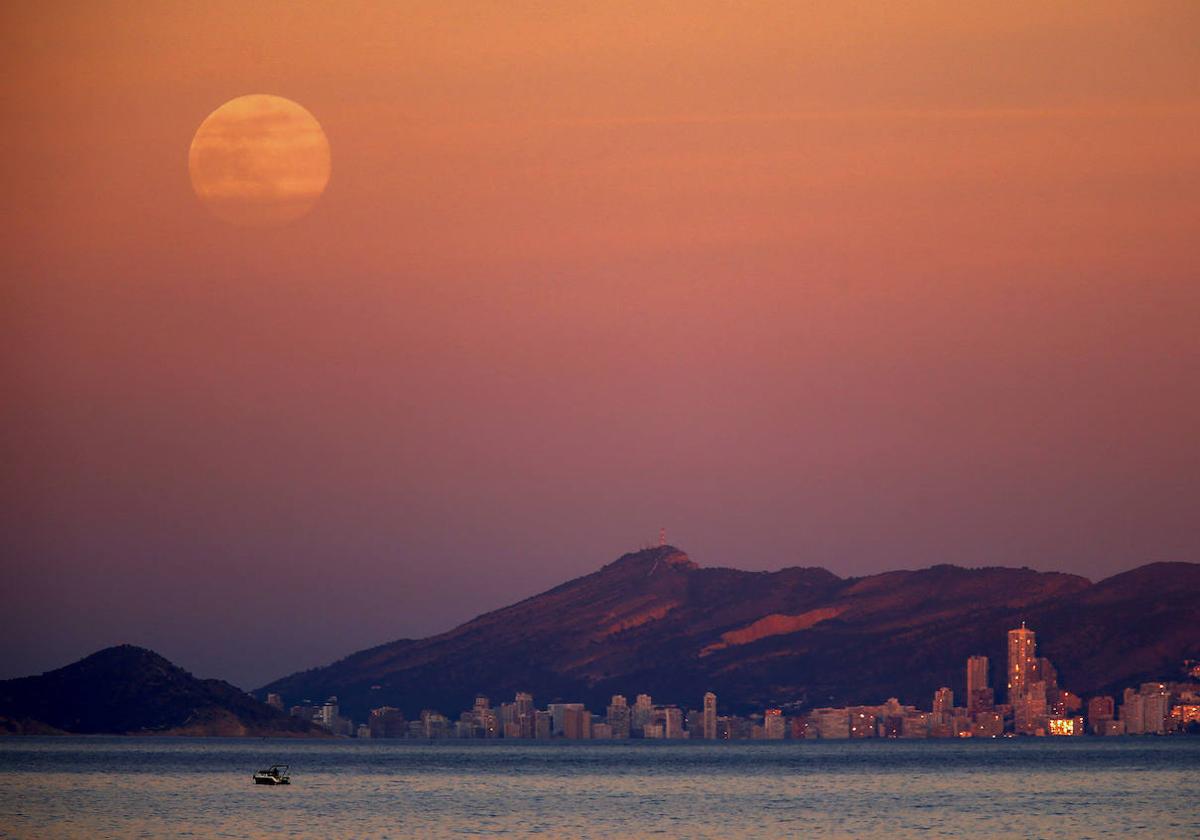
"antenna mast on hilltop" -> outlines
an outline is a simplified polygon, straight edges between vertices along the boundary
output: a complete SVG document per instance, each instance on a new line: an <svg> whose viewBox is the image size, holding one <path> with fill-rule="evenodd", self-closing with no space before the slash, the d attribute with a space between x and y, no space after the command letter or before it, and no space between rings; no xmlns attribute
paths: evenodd
<svg viewBox="0 0 1200 840"><path fill-rule="evenodd" d="M666 545L666 532L665 528L660 528L658 546L662 547Z"/></svg>

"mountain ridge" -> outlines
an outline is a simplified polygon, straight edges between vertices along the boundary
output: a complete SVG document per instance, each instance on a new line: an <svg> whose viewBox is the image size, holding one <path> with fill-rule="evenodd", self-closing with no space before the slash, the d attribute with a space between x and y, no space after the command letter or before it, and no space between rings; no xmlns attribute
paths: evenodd
<svg viewBox="0 0 1200 840"><path fill-rule="evenodd" d="M1200 654L1200 641L1189 637L1186 628L1200 621L1200 564L1155 563L1094 583L1078 575L999 566L968 568L947 564L843 579L821 567L790 566L773 572L749 572L727 567L700 567L675 546L629 552L593 571L424 639L402 639L359 651L326 666L283 677L257 690L279 692L290 702L337 695L343 708L359 718L376 706L393 705L412 715L427 707L451 713L468 706L477 691L504 698L521 689L545 700L581 700L598 709L615 693L648 692L668 702L694 705L705 690L715 690L729 708L746 711L768 705L812 706L833 702L878 702L890 695L922 704L938 685L960 686L966 656L979 653L992 659L993 685L1003 676L1005 632L1025 618L1038 633L1042 652L1056 661L1067 689L1094 692ZM1120 642L1122 623L1153 616L1156 636L1125 633L1128 643Z"/></svg>

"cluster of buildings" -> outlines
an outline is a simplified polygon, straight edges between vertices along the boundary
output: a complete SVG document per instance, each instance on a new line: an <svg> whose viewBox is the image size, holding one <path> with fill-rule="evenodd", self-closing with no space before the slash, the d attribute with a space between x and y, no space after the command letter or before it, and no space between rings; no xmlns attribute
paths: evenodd
<svg viewBox="0 0 1200 840"><path fill-rule="evenodd" d="M337 697L334 696L319 704L312 704L307 701L299 705L293 705L290 709L291 716L310 721L326 729L334 735L352 737L359 734L352 721L341 715ZM269 693L266 699L266 704L282 711L285 707L281 694ZM381 735L377 737L405 737L402 735Z"/></svg>
<svg viewBox="0 0 1200 840"><path fill-rule="evenodd" d="M1085 709L1081 698L1059 686L1057 671L1048 659L1037 656L1035 634L1022 623L1022 627L1008 631L1007 661L1007 705L993 705L993 692L986 685L986 658L981 666L976 656L968 660L967 678L969 702L968 712L992 710L995 714L1004 716L1005 731L1021 735L1078 735L1171 734L1200 728L1200 684L1151 682L1124 690L1119 707L1111 696L1102 695L1089 698Z"/></svg>
<svg viewBox="0 0 1200 840"><path fill-rule="evenodd" d="M1059 686L1057 671L1048 659L1037 656L1035 632L1023 625L1008 632L1005 704L998 703L987 656L970 656L966 662L966 702L956 705L952 688L942 687L934 693L929 711L902 704L894 697L879 705L819 708L788 716L778 707L748 716L718 715L716 694L706 692L698 709L656 704L648 694L638 694L631 705L623 695L614 695L602 716L589 711L583 703L551 703L544 709L535 708L533 695L519 691L511 701L495 707L482 695L454 721L433 710L423 711L417 720L406 720L400 709L386 706L372 710L368 721L357 726L339 714L337 698L291 707L291 714L311 720L338 735L366 738L493 738L547 740L677 739L744 740L898 738L949 738L1027 736L1131 735L1200 732L1200 683L1147 683L1125 690L1118 705L1112 696L1094 696L1087 701ZM272 693L267 702L283 710L283 699Z"/></svg>

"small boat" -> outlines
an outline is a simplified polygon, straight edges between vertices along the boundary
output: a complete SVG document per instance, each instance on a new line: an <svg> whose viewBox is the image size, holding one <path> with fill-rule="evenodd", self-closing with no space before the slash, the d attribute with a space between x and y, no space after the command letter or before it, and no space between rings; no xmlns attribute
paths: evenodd
<svg viewBox="0 0 1200 840"><path fill-rule="evenodd" d="M290 784L290 776L288 773L289 765L283 764L276 764L266 769L260 770L253 775L254 784L269 785L283 785Z"/></svg>

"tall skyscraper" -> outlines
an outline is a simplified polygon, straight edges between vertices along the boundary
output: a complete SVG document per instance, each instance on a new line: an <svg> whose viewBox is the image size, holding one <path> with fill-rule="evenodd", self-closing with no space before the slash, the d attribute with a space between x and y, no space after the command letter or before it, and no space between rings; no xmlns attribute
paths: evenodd
<svg viewBox="0 0 1200 840"><path fill-rule="evenodd" d="M935 715L947 715L952 712L954 701L953 691L948 687L941 687L934 694L932 706L932 710Z"/></svg>
<svg viewBox="0 0 1200 840"><path fill-rule="evenodd" d="M989 688L989 657L976 655L968 658L966 672L967 704L970 711L976 711L976 691Z"/></svg>
<svg viewBox="0 0 1200 840"><path fill-rule="evenodd" d="M708 692L704 695L703 702L703 738L709 740L715 740L717 737L717 700L716 695L712 692Z"/></svg>
<svg viewBox="0 0 1200 840"><path fill-rule="evenodd" d="M1007 677L1008 699L1010 705L1025 695L1034 677L1034 672L1037 665L1035 635L1034 631L1027 629L1023 621L1021 627L1008 631L1008 664Z"/></svg>

